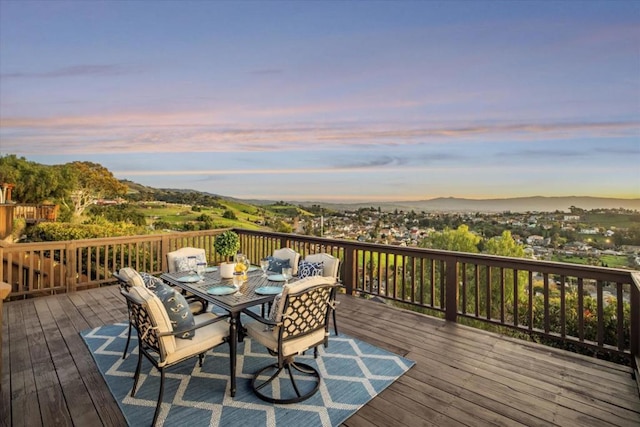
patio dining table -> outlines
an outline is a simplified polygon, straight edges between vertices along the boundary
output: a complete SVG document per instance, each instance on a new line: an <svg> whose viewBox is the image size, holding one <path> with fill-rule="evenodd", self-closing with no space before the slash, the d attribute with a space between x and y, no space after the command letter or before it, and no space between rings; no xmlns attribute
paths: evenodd
<svg viewBox="0 0 640 427"><path fill-rule="evenodd" d="M264 277L262 272L259 268L253 267L247 273L248 277L238 291L242 294L231 293L223 295L215 295L215 293L223 293L233 287L232 279L222 279L217 268L210 268L203 276L203 280L193 273L185 272L165 273L160 276L162 280L171 285L177 287L229 312L230 316L229 330L230 363L231 379L230 393L233 398L236 392L236 367L237 343L245 338L240 319L242 310L272 302L277 291L276 287L282 287L283 283L271 281L268 277ZM269 294L260 294L260 288L268 288Z"/></svg>

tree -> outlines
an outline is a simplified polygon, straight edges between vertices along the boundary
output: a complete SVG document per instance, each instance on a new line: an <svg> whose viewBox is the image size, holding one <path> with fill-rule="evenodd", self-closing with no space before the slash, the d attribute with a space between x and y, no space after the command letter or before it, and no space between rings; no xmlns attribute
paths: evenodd
<svg viewBox="0 0 640 427"><path fill-rule="evenodd" d="M64 195L70 188L70 183L64 179L58 167L43 165L20 158L14 155L8 155L6 156L0 156L0 183L10 183L15 185L12 194L12 200L21 203L42 203L46 201L54 201Z"/></svg>
<svg viewBox="0 0 640 427"><path fill-rule="evenodd" d="M117 180L109 170L98 164L90 162L82 162L76 161L62 166L62 175L72 183L70 192L63 199L63 204L69 208L72 212L73 219L77 220L83 213L87 207L91 205L97 200L102 198L122 196L126 194L128 187Z"/></svg>
<svg viewBox="0 0 640 427"><path fill-rule="evenodd" d="M237 216L236 215L232 210L228 209L226 210L225 210L222 216L222 217L226 219L237 220Z"/></svg>
<svg viewBox="0 0 640 427"><path fill-rule="evenodd" d="M482 239L480 236L478 236L470 231L467 225L463 224L456 229L445 228L442 232L436 232L421 241L420 246L422 247L472 253L479 253L478 246Z"/></svg>
<svg viewBox="0 0 640 427"><path fill-rule="evenodd" d="M506 230L503 231L501 236L492 238L487 241L485 245L485 252L495 255L523 258L524 256L524 246L516 242L513 238L510 231Z"/></svg>

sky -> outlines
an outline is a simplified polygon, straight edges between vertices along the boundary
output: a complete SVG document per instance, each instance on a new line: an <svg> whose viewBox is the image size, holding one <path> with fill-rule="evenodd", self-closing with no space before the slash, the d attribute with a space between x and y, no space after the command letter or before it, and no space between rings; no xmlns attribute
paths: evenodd
<svg viewBox="0 0 640 427"><path fill-rule="evenodd" d="M194 189L237 198L291 201L348 202L424 200L440 197L460 197L473 199L542 196L640 197L640 1L230 1L49 1L0 0L0 155L14 154L45 165L89 160L107 167L116 177L158 188Z"/></svg>

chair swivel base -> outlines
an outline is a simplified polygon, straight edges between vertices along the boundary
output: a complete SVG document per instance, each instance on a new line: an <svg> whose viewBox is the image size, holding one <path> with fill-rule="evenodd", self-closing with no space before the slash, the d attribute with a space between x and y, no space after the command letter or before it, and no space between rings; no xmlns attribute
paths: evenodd
<svg viewBox="0 0 640 427"><path fill-rule="evenodd" d="M300 402L309 398L315 394L318 390L320 385L321 379L319 372L310 365L301 363L290 362L284 364L282 368L276 363L266 366L256 373L252 379L251 386L254 392L261 400L272 403L283 404L288 404ZM283 369L288 372L293 392L289 394L293 397L280 396L280 398L276 398L262 392L263 388L271 383L278 378ZM301 393L295 378L302 379L307 386L309 381L315 381L311 390ZM275 370L275 373L270 376L268 380L258 384L258 378L268 370ZM285 390L283 386L279 393L282 393L291 390ZM294 370L303 374L305 375L294 375ZM295 396L292 395L295 391Z"/></svg>

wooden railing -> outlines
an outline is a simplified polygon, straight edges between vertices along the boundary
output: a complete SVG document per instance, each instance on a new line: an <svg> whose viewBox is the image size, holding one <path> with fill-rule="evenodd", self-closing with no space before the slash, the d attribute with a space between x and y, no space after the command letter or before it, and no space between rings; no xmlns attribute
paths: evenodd
<svg viewBox="0 0 640 427"><path fill-rule="evenodd" d="M509 329L523 335L538 337L618 359L623 358L634 364L640 352L640 272L618 269L416 248L371 244L290 234L236 229L241 241L241 249L254 263L281 247L291 247L304 257L312 253L327 252L341 259L340 277L346 293L382 299L404 307L439 315L452 322L463 322L474 325L488 324ZM114 282L110 272L128 266L154 274L166 271L166 253L180 247L189 246L204 248L212 265L220 261L213 249L214 236L225 230L206 231L47 243L0 246L0 277L12 286L11 299L94 287Z"/></svg>
<svg viewBox="0 0 640 427"><path fill-rule="evenodd" d="M28 223L35 223L43 221L56 221L59 209L58 205L23 204L16 204L13 211L13 215L14 219L23 219Z"/></svg>
<svg viewBox="0 0 640 427"><path fill-rule="evenodd" d="M123 267L130 267L153 274L158 274L166 270L166 253L184 246L204 247L209 258L208 262L214 264L221 261L213 249L214 236L225 230L213 230L202 232L191 232L134 236L67 241L6 245L0 245L0 278L11 285L10 299L53 294L59 292L68 292L95 287L115 282L111 274Z"/></svg>

